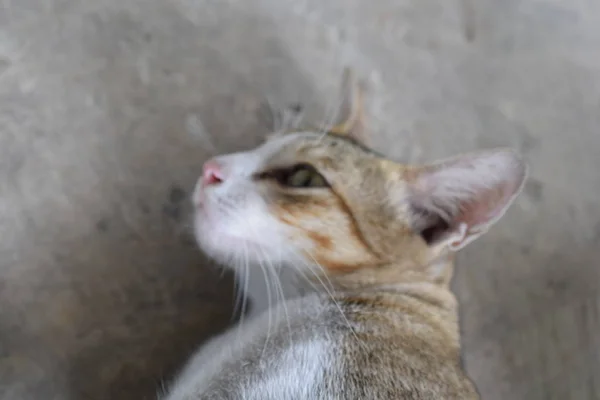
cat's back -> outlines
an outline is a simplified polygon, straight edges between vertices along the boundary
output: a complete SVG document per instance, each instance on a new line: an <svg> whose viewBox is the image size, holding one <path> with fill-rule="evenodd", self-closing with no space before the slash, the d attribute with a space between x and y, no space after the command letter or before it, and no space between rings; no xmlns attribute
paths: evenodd
<svg viewBox="0 0 600 400"><path fill-rule="evenodd" d="M382 291L370 293L349 293L342 295L336 303L340 306L349 325L338 341L339 357L343 362L343 369L336 379L344 399L463 399L479 399L474 386L464 372L460 363L460 350L455 321L455 299L449 292L427 285L403 291Z"/></svg>
<svg viewBox="0 0 600 400"><path fill-rule="evenodd" d="M439 330L434 312L408 300L400 309L390 309L382 296L339 296L334 299L324 295L312 295L283 303L241 327L236 327L204 347L190 363L174 387L168 400L225 399L452 399L476 398L473 388L460 369L454 351L445 348L444 338L447 333Z"/></svg>

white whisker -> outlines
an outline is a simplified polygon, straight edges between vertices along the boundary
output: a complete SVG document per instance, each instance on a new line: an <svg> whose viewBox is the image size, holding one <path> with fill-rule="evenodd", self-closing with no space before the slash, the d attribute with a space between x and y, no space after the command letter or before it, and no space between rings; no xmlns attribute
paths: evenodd
<svg viewBox="0 0 600 400"><path fill-rule="evenodd" d="M240 307L242 306L242 298L244 294L243 292L243 286L240 281L240 277L238 272L234 280L234 293L233 291L234 299L234 306L233 311L231 317L232 320L235 319L240 311ZM238 267L238 260L236 259L234 263L236 271L240 269L241 263Z"/></svg>
<svg viewBox="0 0 600 400"><path fill-rule="evenodd" d="M243 293L241 293L242 298L242 302L239 319L237 331L237 342L240 343L241 331L243 328L246 311L247 303L247 296L249 280L248 261L248 253L246 244L244 242L243 246L244 252L244 256L242 260L243 272L244 278L244 282Z"/></svg>
<svg viewBox="0 0 600 400"><path fill-rule="evenodd" d="M329 99L327 105L323 123L319 128L319 133L321 133L319 140L320 141L327 135L328 131L331 127L338 116L338 112L337 108L342 104L342 100L339 99L339 94Z"/></svg>
<svg viewBox="0 0 600 400"><path fill-rule="evenodd" d="M272 273L273 273L274 281L278 290L281 301L281 306L284 312L288 328L289 339L291 344L293 342L292 337L292 333L289 314L287 309L286 300L281 281L277 270L267 258L267 263L268 263Z"/></svg>
<svg viewBox="0 0 600 400"><path fill-rule="evenodd" d="M327 101L323 123L319 128L320 133L322 134L319 140L321 140L326 136L328 131L337 117L338 117L339 109L344 100L338 90L335 95L330 97ZM333 55L335 56L335 52Z"/></svg>
<svg viewBox="0 0 600 400"><path fill-rule="evenodd" d="M319 267L323 273L323 275L327 280L330 286L326 285L317 272L314 271L311 264L303 259L300 254L291 249L289 249L295 253L300 262L302 262L307 268L315 277L318 280L325 291L338 310L346 325L349 329L357 341L361 346L365 347L364 343L358 336L355 330L351 325L338 301L336 299L333 292L334 290L332 283L326 275L325 270L307 251L306 254L314 261L315 265Z"/></svg>
<svg viewBox="0 0 600 400"><path fill-rule="evenodd" d="M265 339L261 353L261 359L262 359L266 350L270 338L272 326L272 313L271 307L272 303L271 292L271 284L269 278L262 261L262 257L259 256L259 266L263 273L265 280L267 288L267 307L266 311L268 315L268 328L267 335Z"/></svg>

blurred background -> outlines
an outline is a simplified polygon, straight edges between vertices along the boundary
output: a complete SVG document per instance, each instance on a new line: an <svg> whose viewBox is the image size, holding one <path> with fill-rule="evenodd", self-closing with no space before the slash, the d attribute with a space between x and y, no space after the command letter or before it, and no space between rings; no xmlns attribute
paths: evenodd
<svg viewBox="0 0 600 400"><path fill-rule="evenodd" d="M231 277L205 262L189 235L188 198L203 163L210 155L253 147L266 132L265 105L304 104L314 122L321 122L334 110L342 68L350 64L368 83L368 120L378 149L405 162L420 162L481 148L509 146L519 149L531 164L531 177L517 203L492 231L461 254L453 288L460 301L464 362L484 399L600 399L600 2L592 0L169 0L0 0L0 396L3 400L96 399L152 399L163 381L168 381L194 348L230 323L233 300Z"/></svg>

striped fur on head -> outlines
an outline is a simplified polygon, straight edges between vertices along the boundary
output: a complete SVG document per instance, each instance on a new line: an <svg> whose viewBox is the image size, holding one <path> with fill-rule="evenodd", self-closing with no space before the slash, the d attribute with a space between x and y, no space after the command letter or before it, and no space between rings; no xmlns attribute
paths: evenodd
<svg viewBox="0 0 600 400"><path fill-rule="evenodd" d="M328 279L343 285L375 285L406 280L429 280L446 284L450 276L450 255L483 233L501 216L521 189L526 173L525 163L511 150L493 150L470 154L427 165L406 165L395 162L369 149L366 142L360 87L347 70L343 87L346 94L340 123L330 128L326 134L318 130L301 130L273 135L258 148L245 152L220 156L215 159L222 169L223 181L207 188L199 184L194 198L197 205L196 232L199 243L209 255L233 265L248 261L291 266L327 274ZM323 179L325 184L314 187L291 187L286 183L295 168L306 168Z"/></svg>

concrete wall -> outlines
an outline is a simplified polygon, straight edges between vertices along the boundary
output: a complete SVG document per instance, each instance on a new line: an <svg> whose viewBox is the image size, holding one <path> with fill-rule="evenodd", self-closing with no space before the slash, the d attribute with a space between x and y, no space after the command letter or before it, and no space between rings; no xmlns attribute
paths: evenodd
<svg viewBox="0 0 600 400"><path fill-rule="evenodd" d="M232 299L231 279L205 264L188 236L186 200L204 160L212 154L246 148L258 142L266 127L261 112L267 99L276 104L303 102L316 120L328 118L343 65L352 65L369 83L369 114L378 149L405 161L423 161L474 149L505 145L519 148L532 164L531 177L523 195L500 224L462 254L454 287L460 301L466 367L486 399L600 399L599 251L600 239L600 2L587 0L373 0L4 0L0 2L0 395L1 399L118 399L151 398L162 379L167 379L196 345L228 323Z"/></svg>

